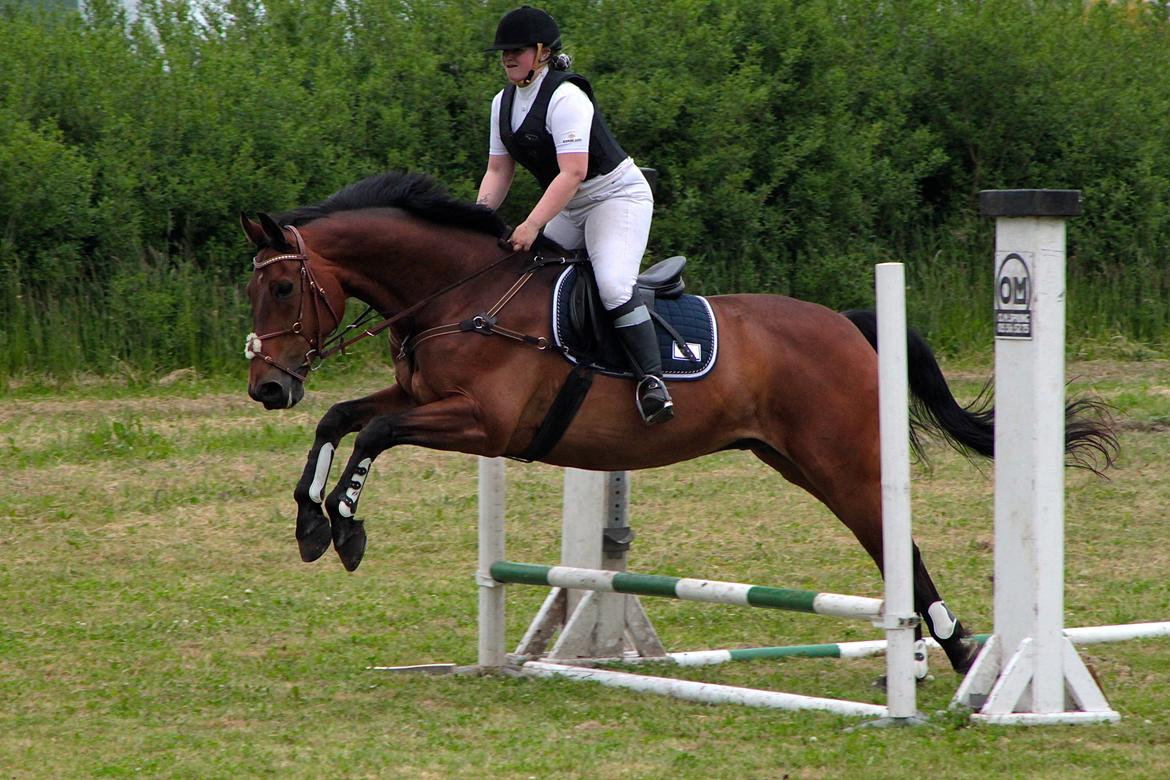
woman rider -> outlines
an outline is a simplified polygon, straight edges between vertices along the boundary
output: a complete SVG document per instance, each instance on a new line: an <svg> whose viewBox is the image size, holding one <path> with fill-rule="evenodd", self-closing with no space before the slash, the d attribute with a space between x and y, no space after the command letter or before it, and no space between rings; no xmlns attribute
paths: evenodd
<svg viewBox="0 0 1170 780"><path fill-rule="evenodd" d="M524 6L505 15L498 25L493 45L486 51L499 50L509 84L493 98L488 166L481 183L477 202L494 210L502 203L510 188L517 161L537 178L544 190L540 200L508 239L516 251L530 250L539 233L567 248L587 247L601 299L637 375L636 406L647 424L665 422L673 417L673 403L662 377L661 357L652 320L636 289L636 278L647 243L653 208L653 195L643 174L619 145L595 105L591 87L582 76L566 72L570 59L561 53L560 31L552 16L538 9Z"/></svg>

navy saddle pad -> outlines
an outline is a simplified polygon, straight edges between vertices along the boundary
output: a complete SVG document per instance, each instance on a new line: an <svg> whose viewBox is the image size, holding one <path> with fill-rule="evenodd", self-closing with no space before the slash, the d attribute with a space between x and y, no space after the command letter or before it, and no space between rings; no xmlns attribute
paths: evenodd
<svg viewBox="0 0 1170 780"><path fill-rule="evenodd" d="M665 378L677 381L697 380L703 377L714 367L718 349L717 323L709 302L704 297L684 294L671 298L656 298L653 303L653 310L669 323L687 345L694 359L688 356L667 330L655 322ZM573 364L589 361L591 367L606 375L632 377L626 357L608 323L600 329L602 336L600 345L578 333L573 326L570 308L574 287L578 280L579 268L574 265L565 270L558 279L553 292L552 321L554 342Z"/></svg>

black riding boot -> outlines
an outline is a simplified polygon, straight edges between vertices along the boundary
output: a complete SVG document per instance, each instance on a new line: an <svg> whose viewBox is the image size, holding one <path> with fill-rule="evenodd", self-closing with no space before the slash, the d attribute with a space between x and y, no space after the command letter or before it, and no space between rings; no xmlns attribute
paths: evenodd
<svg viewBox="0 0 1170 780"><path fill-rule="evenodd" d="M663 379L658 342L653 323L636 289L635 294L630 300L608 313L638 381L635 401L639 412L646 423L652 424L665 422L673 418L673 402Z"/></svg>

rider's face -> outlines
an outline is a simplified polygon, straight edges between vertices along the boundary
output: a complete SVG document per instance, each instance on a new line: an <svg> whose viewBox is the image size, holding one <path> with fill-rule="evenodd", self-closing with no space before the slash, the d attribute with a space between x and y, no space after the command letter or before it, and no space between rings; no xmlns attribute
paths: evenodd
<svg viewBox="0 0 1170 780"><path fill-rule="evenodd" d="M501 54L501 61L508 79L514 83L519 83L525 80L534 67L536 59L536 46L518 49L504 50Z"/></svg>

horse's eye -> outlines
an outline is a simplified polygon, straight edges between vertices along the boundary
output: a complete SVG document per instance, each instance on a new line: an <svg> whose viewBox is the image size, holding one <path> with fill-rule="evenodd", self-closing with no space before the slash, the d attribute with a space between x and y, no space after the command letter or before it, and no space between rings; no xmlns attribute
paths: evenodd
<svg viewBox="0 0 1170 780"><path fill-rule="evenodd" d="M284 280L276 283L273 287L274 294L277 299L282 300L289 298L293 292L293 285L291 281Z"/></svg>

